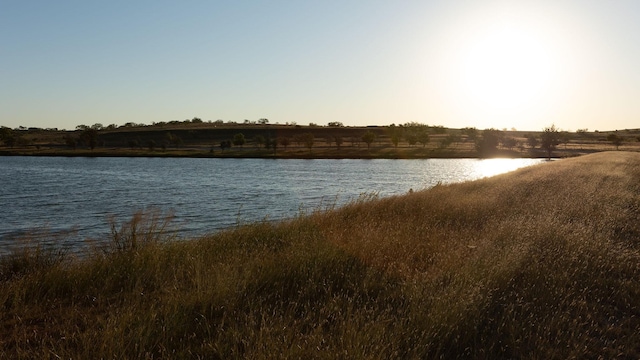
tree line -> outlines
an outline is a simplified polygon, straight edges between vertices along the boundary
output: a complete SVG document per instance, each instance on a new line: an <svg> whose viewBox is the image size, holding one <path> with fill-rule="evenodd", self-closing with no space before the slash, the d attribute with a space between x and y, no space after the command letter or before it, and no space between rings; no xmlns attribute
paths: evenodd
<svg viewBox="0 0 640 360"><path fill-rule="evenodd" d="M580 129L573 133L562 131L553 125L545 128L541 132L515 135L515 131L492 129L479 130L476 128L450 129L413 122L397 125L361 128L344 127L342 123L332 122L325 127L315 125L307 127L295 126L278 127L273 125L265 118L257 122L258 127L243 127L241 131L233 131L234 127L181 129L169 130L139 130L131 129L135 124L125 124L124 129L110 125L106 127L100 124L88 125L78 125L75 131L64 131L62 144L72 149L83 148L93 149L105 145L120 147L127 146L132 149L147 148L152 151L160 148L165 151L168 147L176 148L217 138L217 142L210 146L210 152L219 147L223 153L232 147L243 148L249 144L256 148L275 151L280 148L285 150L293 146L306 148L310 151L319 144L339 149L348 144L354 147L364 143L369 150L375 143L379 147L420 147L443 150L459 144L472 144L472 149L481 157L492 156L503 150L540 151L551 157L554 151L563 143L566 149L568 143L575 139L588 139L597 137L598 141L607 141L618 149L626 141L640 141L640 136L634 137L617 132L603 134L591 133L586 129ZM57 132L57 128L49 130L0 127L0 142L8 148L32 146L33 138L25 136L33 132ZM189 124L201 124L202 120L196 118L189 120Z"/></svg>

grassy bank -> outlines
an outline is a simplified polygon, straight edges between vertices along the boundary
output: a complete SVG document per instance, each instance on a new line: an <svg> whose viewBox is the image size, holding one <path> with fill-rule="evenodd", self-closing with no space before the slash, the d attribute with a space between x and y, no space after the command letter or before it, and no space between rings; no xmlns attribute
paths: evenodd
<svg viewBox="0 0 640 360"><path fill-rule="evenodd" d="M402 358L640 358L640 153L607 152L543 164L481 181L435 187L426 191L377 200L356 202L338 210L310 214L276 224L252 224L200 239L171 243L155 230L163 223L138 217L114 229L113 245L81 261L34 249L3 259L0 269L0 358Z"/></svg>

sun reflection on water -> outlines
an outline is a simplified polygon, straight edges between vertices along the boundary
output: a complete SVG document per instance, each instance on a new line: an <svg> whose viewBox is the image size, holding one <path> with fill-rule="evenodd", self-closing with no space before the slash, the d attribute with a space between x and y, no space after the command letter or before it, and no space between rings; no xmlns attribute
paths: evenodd
<svg viewBox="0 0 640 360"><path fill-rule="evenodd" d="M475 173L478 178L489 177L512 171L516 170L519 168L535 164L540 161L536 159L515 159L498 158L494 159L488 159L478 160L475 164Z"/></svg>

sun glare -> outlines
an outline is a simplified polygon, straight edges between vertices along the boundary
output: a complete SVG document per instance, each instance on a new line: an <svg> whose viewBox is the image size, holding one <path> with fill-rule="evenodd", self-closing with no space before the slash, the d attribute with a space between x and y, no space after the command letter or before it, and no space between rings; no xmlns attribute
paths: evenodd
<svg viewBox="0 0 640 360"><path fill-rule="evenodd" d="M460 58L458 83L461 91L466 99L474 104L493 109L511 109L529 105L539 100L552 79L552 69L549 51L544 45L541 39L537 38L531 31L513 26L507 25L502 25L491 28L474 38L470 39L468 48L463 51Z"/></svg>
<svg viewBox="0 0 640 360"><path fill-rule="evenodd" d="M481 126L501 128L505 127L528 128L552 114L566 88L563 58L566 52L562 45L563 41L557 37L560 32L552 20L538 13L509 8L470 14L448 30L452 33L446 37L442 66L443 90L451 109L467 122Z"/></svg>

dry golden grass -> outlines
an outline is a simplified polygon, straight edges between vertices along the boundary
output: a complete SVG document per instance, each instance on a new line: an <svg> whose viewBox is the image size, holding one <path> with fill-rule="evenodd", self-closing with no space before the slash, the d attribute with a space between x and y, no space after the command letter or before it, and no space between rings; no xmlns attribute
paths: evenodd
<svg viewBox="0 0 640 360"><path fill-rule="evenodd" d="M48 257L27 252L14 254L13 262L4 259L0 268L0 358L498 358L640 358L640 153L611 152L552 162L479 181L435 187L426 191L377 200L364 199L339 209L318 212L275 224L252 224L200 239L180 242L168 241L157 222L145 225L140 217L117 229L119 246L84 260L44 261ZM131 247L132 231L136 234L136 245Z"/></svg>

